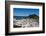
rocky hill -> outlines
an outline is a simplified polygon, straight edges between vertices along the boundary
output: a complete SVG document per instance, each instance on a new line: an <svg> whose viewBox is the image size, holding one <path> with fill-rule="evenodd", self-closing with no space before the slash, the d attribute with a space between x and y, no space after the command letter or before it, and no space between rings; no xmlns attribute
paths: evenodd
<svg viewBox="0 0 46 36"><path fill-rule="evenodd" d="M14 20L13 19L14 23L13 21L14 27L36 27L37 26L38 28L39 22L39 16L35 15L37 14L31 14L33 15L25 16L13 16Z"/></svg>
<svg viewBox="0 0 46 36"><path fill-rule="evenodd" d="M13 16L13 18L15 18L19 20L22 19L26 19L27 18L32 19L30 18L36 19L40 19L38 18L40 17L35 14L31 14L33 15L25 16Z"/></svg>

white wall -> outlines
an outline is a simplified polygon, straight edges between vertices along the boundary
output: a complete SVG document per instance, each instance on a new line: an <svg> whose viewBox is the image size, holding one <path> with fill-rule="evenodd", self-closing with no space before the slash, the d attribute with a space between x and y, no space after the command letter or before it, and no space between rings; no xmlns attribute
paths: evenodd
<svg viewBox="0 0 46 36"><path fill-rule="evenodd" d="M4 6L5 2L4 1L6 0L0 0L0 36L6 36L4 35L5 33L5 4Z"/></svg>
<svg viewBox="0 0 46 36"><path fill-rule="evenodd" d="M6 36L4 35L5 33L5 0L0 0L0 36ZM16 35L19 36L46 36L46 32L45 30L45 34L34 34L22 35ZM46 0L16 0L17 1L23 1L34 2L45 2L46 3ZM46 10L45 11L45 15L46 15ZM44 5L46 6L46 4ZM46 7L44 8L46 9ZM46 27L46 23L45 26ZM44 29L46 30L46 28ZM45 18L45 20L46 20L46 19ZM14 0L14 1L15 1L15 0ZM46 17L46 16L45 16L45 17Z"/></svg>

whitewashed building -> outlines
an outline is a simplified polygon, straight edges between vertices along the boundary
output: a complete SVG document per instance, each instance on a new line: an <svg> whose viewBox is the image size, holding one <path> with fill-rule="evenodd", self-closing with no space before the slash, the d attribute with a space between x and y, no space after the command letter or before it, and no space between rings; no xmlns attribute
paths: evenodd
<svg viewBox="0 0 46 36"><path fill-rule="evenodd" d="M28 19L30 18L18 20L17 21L14 17L13 21L14 25L16 25L24 27L38 27L39 25L39 23L35 20L37 19Z"/></svg>

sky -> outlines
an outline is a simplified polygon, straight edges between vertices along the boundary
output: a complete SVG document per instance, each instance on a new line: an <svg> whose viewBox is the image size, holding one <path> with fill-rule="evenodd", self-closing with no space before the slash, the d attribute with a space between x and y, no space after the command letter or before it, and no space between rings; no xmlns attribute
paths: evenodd
<svg viewBox="0 0 46 36"><path fill-rule="evenodd" d="M13 15L16 16L28 16L34 14L38 15L39 17L39 9L35 9L29 8L31 9L27 8L13 8Z"/></svg>

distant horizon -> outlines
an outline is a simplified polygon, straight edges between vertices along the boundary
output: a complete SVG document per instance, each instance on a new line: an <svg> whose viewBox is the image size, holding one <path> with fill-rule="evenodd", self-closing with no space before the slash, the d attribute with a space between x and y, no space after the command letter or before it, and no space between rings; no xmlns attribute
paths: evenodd
<svg viewBox="0 0 46 36"><path fill-rule="evenodd" d="M34 14L38 16L39 16L39 9L34 9L30 8L32 9L26 8L28 9L24 8L13 8L13 16L28 16Z"/></svg>
<svg viewBox="0 0 46 36"><path fill-rule="evenodd" d="M33 15L32 13L31 15ZM15 16L15 15L14 14L14 16ZM28 14L28 16L29 16L29 15ZM37 16L38 16L38 15L37 14Z"/></svg>

